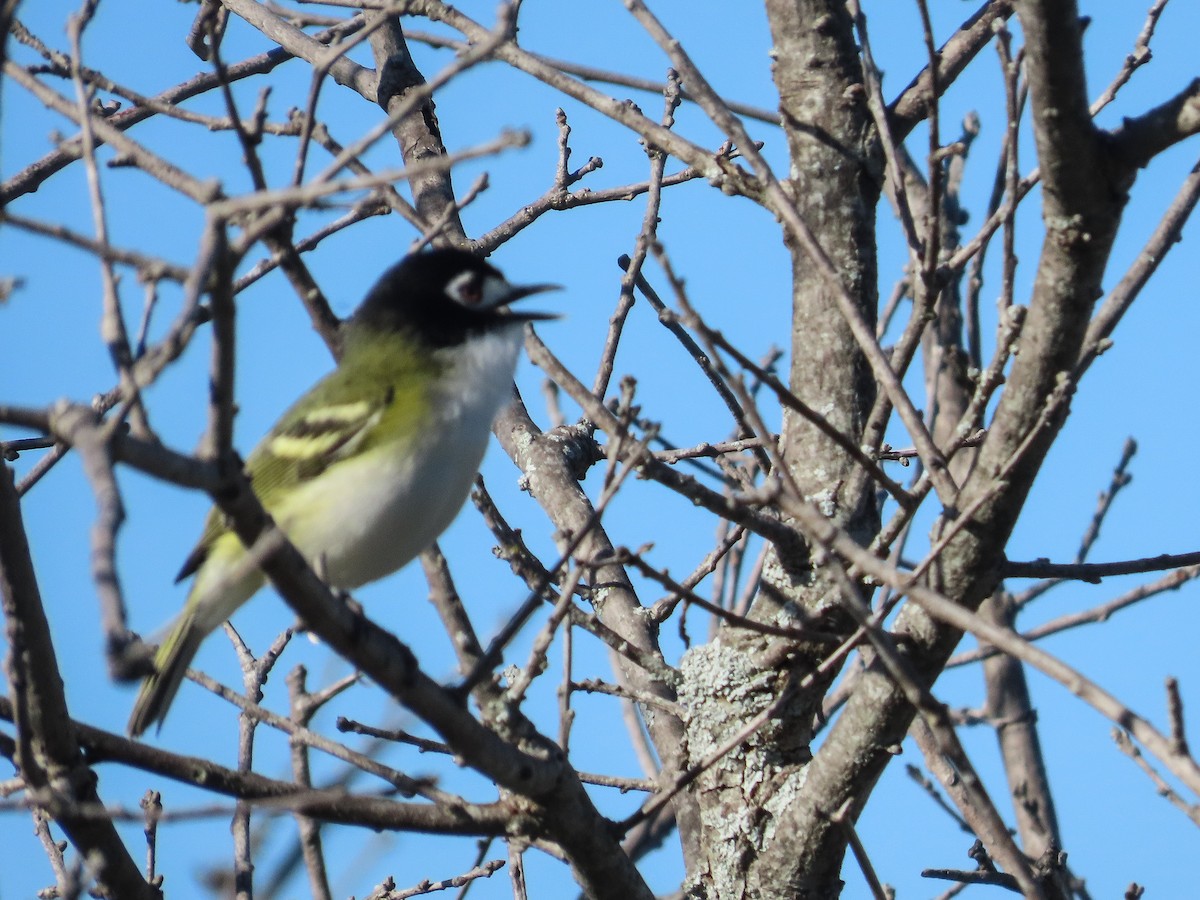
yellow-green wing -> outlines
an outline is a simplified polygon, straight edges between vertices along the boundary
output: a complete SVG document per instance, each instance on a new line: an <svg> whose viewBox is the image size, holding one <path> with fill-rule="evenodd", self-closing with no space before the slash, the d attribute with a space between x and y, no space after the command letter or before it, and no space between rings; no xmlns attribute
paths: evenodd
<svg viewBox="0 0 1200 900"><path fill-rule="evenodd" d="M413 347L397 343L397 335L387 342L359 343L340 365L291 406L246 459L246 471L256 495L270 513L278 500L294 486L316 477L340 460L367 449L394 434L417 429L416 420L428 409L429 389L439 369L430 356L411 352ZM177 581L194 573L205 559L213 542L228 529L223 516L215 506L208 514L203 535L178 574Z"/></svg>

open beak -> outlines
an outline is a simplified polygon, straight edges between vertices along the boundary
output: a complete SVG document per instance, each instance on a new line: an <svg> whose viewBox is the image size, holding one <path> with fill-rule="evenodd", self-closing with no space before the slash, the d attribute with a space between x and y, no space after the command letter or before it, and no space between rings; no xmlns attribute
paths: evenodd
<svg viewBox="0 0 1200 900"><path fill-rule="evenodd" d="M509 293L505 298L502 305L506 306L531 295L552 291L563 290L562 286L555 284L536 284L532 285L511 285ZM520 311L508 309L507 314L513 318L523 321L543 321L561 318L560 314L525 311Z"/></svg>

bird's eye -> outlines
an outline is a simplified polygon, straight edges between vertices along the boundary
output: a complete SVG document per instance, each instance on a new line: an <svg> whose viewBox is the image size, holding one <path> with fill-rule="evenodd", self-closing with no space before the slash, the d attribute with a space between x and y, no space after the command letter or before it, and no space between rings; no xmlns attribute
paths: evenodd
<svg viewBox="0 0 1200 900"><path fill-rule="evenodd" d="M469 307L476 307L482 302L484 293L483 286L483 281L479 274L474 272L464 272L453 279L447 284L446 293L451 299L460 304Z"/></svg>
<svg viewBox="0 0 1200 900"><path fill-rule="evenodd" d="M512 287L498 274L475 272L463 272L449 281L445 289L447 296L457 303L468 308L490 309L504 305L512 298Z"/></svg>

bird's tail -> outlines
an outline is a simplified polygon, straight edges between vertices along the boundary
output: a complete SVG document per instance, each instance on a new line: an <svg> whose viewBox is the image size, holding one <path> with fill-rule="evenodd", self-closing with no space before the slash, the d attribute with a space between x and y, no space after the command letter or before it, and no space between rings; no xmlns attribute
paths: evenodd
<svg viewBox="0 0 1200 900"><path fill-rule="evenodd" d="M134 737L140 736L153 724L163 721L192 661L204 639L211 629L206 629L189 610L185 610L157 651L154 662L156 672L144 679L134 705L127 728L128 733Z"/></svg>

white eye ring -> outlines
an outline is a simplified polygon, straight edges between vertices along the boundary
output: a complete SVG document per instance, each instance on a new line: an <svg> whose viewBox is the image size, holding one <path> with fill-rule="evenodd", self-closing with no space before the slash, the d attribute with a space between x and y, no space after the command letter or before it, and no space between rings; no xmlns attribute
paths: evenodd
<svg viewBox="0 0 1200 900"><path fill-rule="evenodd" d="M511 287L501 276L468 271L455 276L446 284L445 293L453 301L467 308L489 309L502 304L511 295Z"/></svg>

